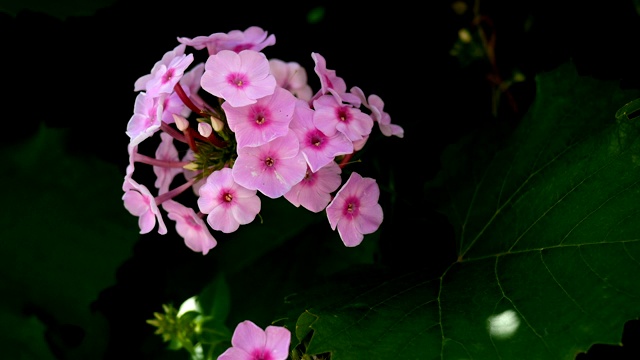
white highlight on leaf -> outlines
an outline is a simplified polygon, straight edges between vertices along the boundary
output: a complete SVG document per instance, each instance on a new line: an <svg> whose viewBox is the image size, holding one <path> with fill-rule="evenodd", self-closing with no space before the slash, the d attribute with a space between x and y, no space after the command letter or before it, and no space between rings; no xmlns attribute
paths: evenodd
<svg viewBox="0 0 640 360"><path fill-rule="evenodd" d="M488 317L487 322L488 330L491 336L498 339L506 339L510 337L515 333L518 328L520 324L520 320L518 316L514 310L509 309L499 314L490 316Z"/></svg>

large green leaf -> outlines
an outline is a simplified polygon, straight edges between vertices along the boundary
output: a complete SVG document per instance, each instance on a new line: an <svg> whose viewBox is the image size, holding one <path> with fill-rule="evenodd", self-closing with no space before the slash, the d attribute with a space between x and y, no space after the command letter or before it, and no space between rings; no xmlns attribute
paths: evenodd
<svg viewBox="0 0 640 360"><path fill-rule="evenodd" d="M123 208L121 187L123 176L117 168L92 156L70 155L63 146L67 130L53 129L42 125L36 136L23 144L10 146L0 149L0 154L5 161L0 176L4 188L3 201L4 212L0 219L0 286L3 296L0 302L0 313L10 313L1 334L3 348L11 347L24 356L38 352L38 358L44 358L43 351L53 351L67 359L81 359L100 356L108 341L108 325L102 315L91 311L91 303L98 299L100 291L115 283L116 268L131 255L133 246L138 239L136 220ZM44 347L45 329L52 349Z"/></svg>
<svg viewBox="0 0 640 360"><path fill-rule="evenodd" d="M308 354L332 353L332 360L372 358L381 359L572 359L595 343L620 344L624 322L640 316L640 171L640 143L638 121L631 114L640 108L634 100L640 96L637 91L622 91L617 83L580 76L571 62L538 76L536 101L515 131L473 136L448 149L443 156L443 169L437 178L426 187L427 194L437 196L440 208L454 225L459 258L438 277L417 273L394 276L345 278L318 290L290 299L299 316L295 333L301 343L308 334L313 335L305 346ZM437 244L429 244L425 251L437 251Z"/></svg>

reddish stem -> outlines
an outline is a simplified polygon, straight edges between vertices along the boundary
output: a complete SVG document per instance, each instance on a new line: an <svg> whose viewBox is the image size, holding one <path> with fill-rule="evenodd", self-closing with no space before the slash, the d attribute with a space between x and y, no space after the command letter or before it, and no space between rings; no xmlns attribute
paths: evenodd
<svg viewBox="0 0 640 360"><path fill-rule="evenodd" d="M194 112L202 116L207 116L207 114L196 106L186 94L181 86L179 82L174 86L174 90L179 97L186 106Z"/></svg>
<svg viewBox="0 0 640 360"><path fill-rule="evenodd" d="M353 156L353 153L352 153L345 155L339 164L339 166L341 169L345 167Z"/></svg>
<svg viewBox="0 0 640 360"><path fill-rule="evenodd" d="M182 142L187 143L187 141L185 137L182 133L177 130L173 128L163 121L161 123L161 130L162 130L170 135L175 139Z"/></svg>

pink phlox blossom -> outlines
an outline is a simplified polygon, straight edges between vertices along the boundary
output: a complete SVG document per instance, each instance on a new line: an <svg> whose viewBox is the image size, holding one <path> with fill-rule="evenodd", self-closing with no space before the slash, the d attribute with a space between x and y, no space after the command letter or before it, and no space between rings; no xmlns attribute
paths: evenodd
<svg viewBox="0 0 640 360"><path fill-rule="evenodd" d="M347 92L347 87L345 81L340 77L338 77L336 71L334 70L327 69L326 65L326 61L324 57L318 53L312 52L312 57L315 63L314 70L320 80L321 88L312 99L312 101L323 95L330 94L336 97L338 103L347 102L356 107L360 107L360 101L357 96Z"/></svg>
<svg viewBox="0 0 640 360"><path fill-rule="evenodd" d="M299 140L300 146L300 150L311 169L314 172L331 162L333 162L336 156L353 153L354 149L353 143L342 133L337 131L331 136L326 135L315 126L313 120L314 112L304 100L297 100L293 119L290 125L291 130L295 133Z"/></svg>
<svg viewBox="0 0 640 360"><path fill-rule="evenodd" d="M362 139L354 141L353 141L352 145L353 143L354 152L359 151L364 147L369 138L369 135L365 136Z"/></svg>
<svg viewBox="0 0 640 360"><path fill-rule="evenodd" d="M134 146L140 143L151 136L160 129L163 110L164 95L157 99L149 96L144 92L139 92L135 100L134 107L134 112L127 125L126 133L130 139L130 144Z"/></svg>
<svg viewBox="0 0 640 360"><path fill-rule="evenodd" d="M249 26L245 31L233 30L228 33L228 36L220 39L217 44L217 48L218 52L222 50L231 50L238 53L244 50L249 50L260 51L267 47L275 44L276 40L273 34L269 35L268 32L257 26Z"/></svg>
<svg viewBox="0 0 640 360"><path fill-rule="evenodd" d="M173 58L169 64L161 64L153 74L152 78L146 83L145 87L147 94L154 97L160 94L169 94L174 91L174 87L181 79L185 71L194 60L193 54L183 55Z"/></svg>
<svg viewBox="0 0 640 360"><path fill-rule="evenodd" d="M228 50L222 50L216 54L209 56L205 64L205 70L201 80L201 87L206 91L217 97L222 98L235 108L256 103L257 99L273 94L276 87L276 80L270 72L268 59L263 53L252 50L244 50L238 53Z"/></svg>
<svg viewBox="0 0 640 360"><path fill-rule="evenodd" d="M161 66L167 66L171 63L174 58L179 57L184 55L186 47L184 44L178 44L175 48L171 50L166 52L163 56L161 60L157 61L152 68L150 73L142 76L135 81L134 86L134 91L139 91L146 90L146 86L148 81L152 79L159 70Z"/></svg>
<svg viewBox="0 0 640 360"><path fill-rule="evenodd" d="M233 177L229 168L223 168L210 174L207 178L205 184L200 187L197 203L201 212L207 214L207 223L214 229L226 233L230 233L235 231L242 225L252 222L261 209L261 202L255 190L248 189L235 182Z"/></svg>
<svg viewBox="0 0 640 360"><path fill-rule="evenodd" d="M223 103L222 107L226 114L228 126L235 134L238 148L248 146L252 147L262 145L278 137L286 135L289 130L289 125L293 116L296 99L289 91L277 87L272 95L266 96L257 100L255 104L239 107L233 107L227 102Z"/></svg>
<svg viewBox="0 0 640 360"><path fill-rule="evenodd" d="M212 34L208 36L197 36L193 38L183 37L178 37L177 39L181 44L192 47L197 50L201 50L207 47L208 54L211 55L216 54L218 50L217 43L228 36L226 33L218 32Z"/></svg>
<svg viewBox="0 0 640 360"><path fill-rule="evenodd" d="M140 230L140 234L145 234L150 232L155 226L157 220L158 226L158 233L163 235L168 232L154 197L147 188L146 186L139 184L131 178L126 178L123 186L124 194L122 198L125 208L133 215L139 217L138 223Z"/></svg>
<svg viewBox="0 0 640 360"><path fill-rule="evenodd" d="M128 164L125 171L125 176L123 184L123 191L127 191L127 187L130 187L129 179L132 179L134 171L135 171L135 160L137 152L137 145L134 145L128 144L129 163Z"/></svg>
<svg viewBox="0 0 640 360"><path fill-rule="evenodd" d="M357 141L370 134L374 123L370 115L363 112L359 109L348 104L342 104L337 101L336 98L330 95L324 95L313 101L313 107L315 110L313 118L314 125L321 131L329 136L333 136L336 131L343 133L352 141Z"/></svg>
<svg viewBox="0 0 640 360"><path fill-rule="evenodd" d="M167 192L174 178L177 174L181 173L183 169L179 167L163 167L154 165L153 170L156 176L155 187L159 189L159 195ZM155 153L156 159L171 162L180 162L178 152L173 142L173 137L165 132L160 133L161 141Z"/></svg>
<svg viewBox="0 0 640 360"><path fill-rule="evenodd" d="M285 135L277 138L265 144L255 147L248 147L238 148L238 156L232 168L233 177L237 183L249 189L254 189L271 198L277 198L289 191L291 187L303 179L306 173L307 165L305 158L299 150L299 142L294 132L290 131Z"/></svg>
<svg viewBox="0 0 640 360"><path fill-rule="evenodd" d="M342 182L340 174L342 170L336 162L331 162L314 172L308 167L305 177L298 183L293 186L284 196L292 204L297 207L301 206L315 213L322 211L328 205L332 198L331 194L338 189Z"/></svg>
<svg viewBox="0 0 640 360"><path fill-rule="evenodd" d="M191 110L186 106L184 104L175 91L168 96L164 96L163 107L163 111L161 120L166 123L169 124L175 123L174 122L173 114L177 114L182 116L186 118L191 115ZM189 94L189 90L185 88L185 93Z"/></svg>
<svg viewBox="0 0 640 360"><path fill-rule="evenodd" d="M313 95L312 89L308 83L307 71L298 62L286 62L282 60L273 58L269 60L271 73L274 75L277 85L291 92L295 96L309 103Z"/></svg>
<svg viewBox="0 0 640 360"><path fill-rule="evenodd" d="M162 203L163 209L167 211L167 217L176 222L175 227L177 232L184 240L187 247L196 252L200 252L205 255L213 248L217 245L217 242L211 234L205 222L196 213L193 209L170 199Z"/></svg>
<svg viewBox="0 0 640 360"><path fill-rule="evenodd" d="M340 236L345 246L352 247L359 245L362 241L365 234L369 234L375 232L381 224L383 219L383 212L381 207L378 202L380 191L375 179L369 178L364 178L357 173L353 172L345 184L337 193L334 198L326 208L327 215L330 225L333 230L337 228Z"/></svg>
<svg viewBox="0 0 640 360"><path fill-rule="evenodd" d="M231 340L232 347L224 351L217 359L221 360L288 360L291 337L290 331L284 327L270 325L266 327L264 331L251 321L245 320L237 325Z"/></svg>
<svg viewBox="0 0 640 360"><path fill-rule="evenodd" d="M387 137L394 136L401 138L403 138L404 134L403 128L398 125L391 123L391 118L389 114L383 110L384 108L384 101L377 95L373 94L366 98L362 90L358 87L352 87L351 92L360 98L364 106L371 111L371 116L374 121L378 123L381 133Z"/></svg>

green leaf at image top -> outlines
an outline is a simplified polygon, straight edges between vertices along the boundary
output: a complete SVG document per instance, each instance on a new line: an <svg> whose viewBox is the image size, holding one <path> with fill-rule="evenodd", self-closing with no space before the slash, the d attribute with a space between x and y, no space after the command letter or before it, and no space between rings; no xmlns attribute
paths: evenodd
<svg viewBox="0 0 640 360"><path fill-rule="evenodd" d="M452 146L442 155L443 169L437 178L426 186L427 194L438 197L440 207L455 228L458 259L436 278L416 273L371 283L324 289L322 293L338 294L338 298L304 302L306 311L299 319L297 334L314 333L305 348L309 355L330 353L332 360L372 358L385 359L572 359L595 343L620 344L624 322L640 317L640 118L633 118L639 91L622 91L616 83L580 76L570 62L554 70L538 75L536 101L516 130L507 136L478 134ZM426 251L437 251L438 244L430 244Z"/></svg>
<svg viewBox="0 0 640 360"><path fill-rule="evenodd" d="M111 6L118 0L58 0L54 1L48 0L23 0L19 1L13 0L0 0L0 11L10 15L15 16L22 11L32 11L47 14L59 19L64 20L69 17L92 16L97 10Z"/></svg>

